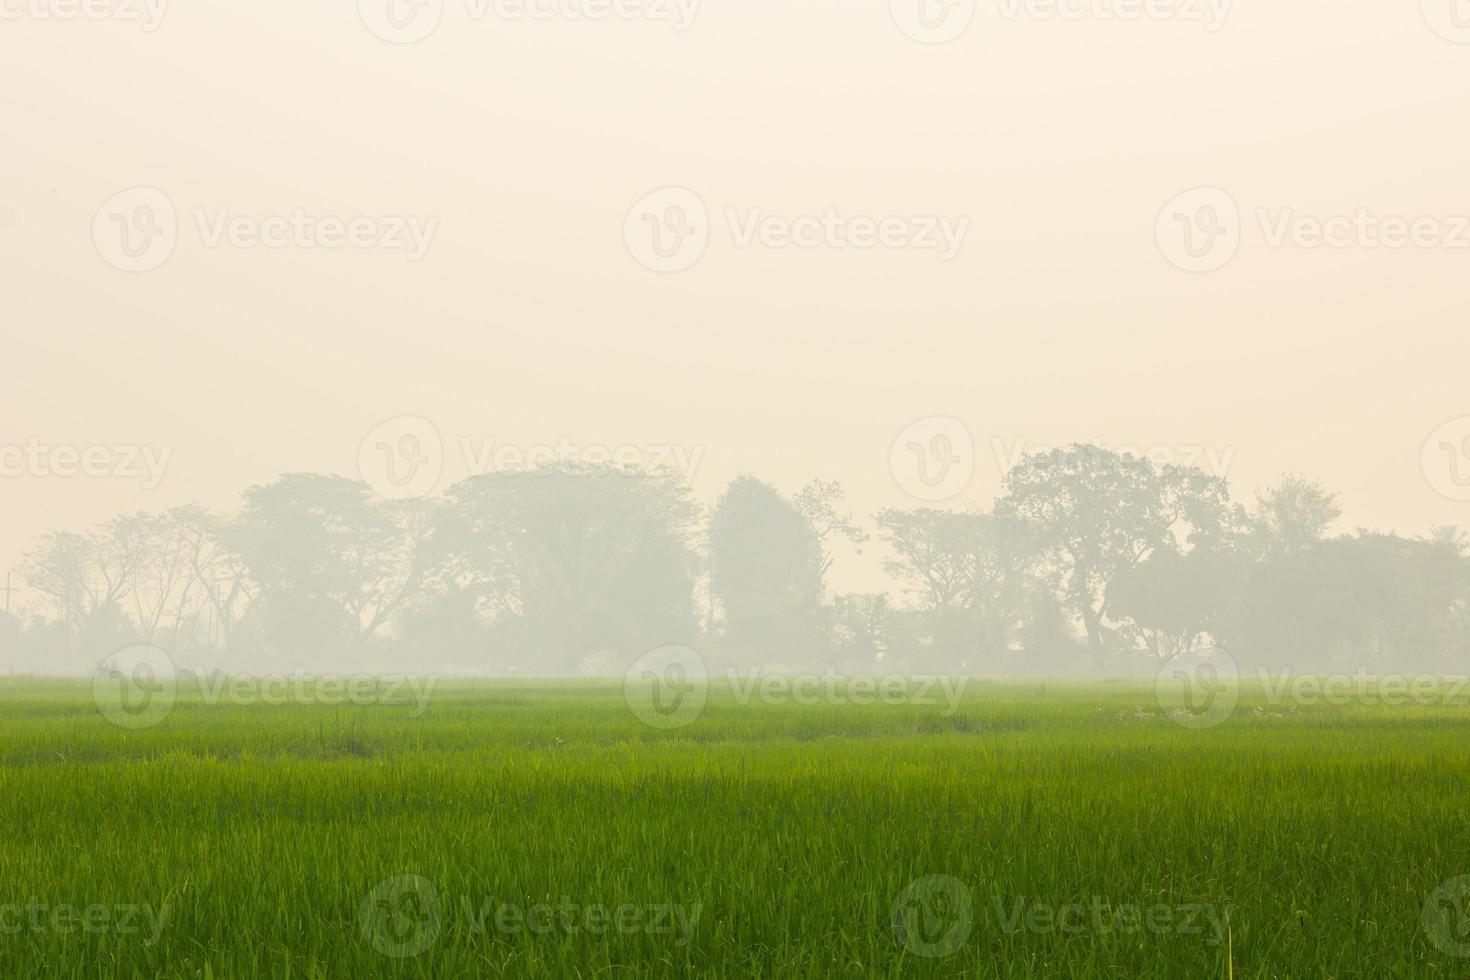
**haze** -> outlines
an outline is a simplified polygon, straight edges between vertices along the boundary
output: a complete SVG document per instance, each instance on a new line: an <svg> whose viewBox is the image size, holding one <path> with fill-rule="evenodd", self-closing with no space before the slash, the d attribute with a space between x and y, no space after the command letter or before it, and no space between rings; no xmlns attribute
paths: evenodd
<svg viewBox="0 0 1470 980"><path fill-rule="evenodd" d="M968 31L944 45L910 39L883 3L701 3L684 31L669 21L499 18L451 1L437 30L416 44L385 43L351 4L171 5L153 32L120 20L47 20L19 2L6 7L0 92L8 151L0 156L3 446L145 446L172 454L156 488L133 476L65 477L29 470L1 480L0 571L13 567L46 528L83 529L118 512L195 502L230 510L245 488L293 471L357 475L360 444L386 418L430 419L446 442L441 490L468 472L460 444L683 447L700 455L692 486L706 506L742 471L792 494L812 478L840 481L857 515L916 502L889 469L892 440L918 419L960 419L976 442L973 477L947 504L990 506L1002 482L995 450L1094 441L1184 457L1213 449L1241 500L1293 470L1341 494L1340 531L1362 526L1422 534L1434 523L1465 522L1465 504L1437 491L1420 458L1431 433L1470 412L1465 390L1468 243L1452 244L1454 217L1469 213L1470 132L1460 123L1470 48L1441 37L1416 4L1234 3L1216 25L1184 19L1059 19L982 3ZM928 248L780 247L739 235L754 213L792 218L833 211L849 218L943 217L968 224L951 260ZM426 250L209 243L209 221L295 214L437 221ZM1234 259L1210 273L1183 272L1160 251L1155 222L1175 195L1197 187L1223 188L1239 206L1244 233ZM106 201L135 186L162 189L178 211L178 244L160 268L128 274L99 255L92 224ZM709 209L709 246L692 268L659 274L639 263L623 236L634 203L666 186L691 189ZM1272 247L1256 210L1329 218L1357 213L1446 220L1442 247ZM840 552L833 581L866 588L886 582L875 557Z"/></svg>

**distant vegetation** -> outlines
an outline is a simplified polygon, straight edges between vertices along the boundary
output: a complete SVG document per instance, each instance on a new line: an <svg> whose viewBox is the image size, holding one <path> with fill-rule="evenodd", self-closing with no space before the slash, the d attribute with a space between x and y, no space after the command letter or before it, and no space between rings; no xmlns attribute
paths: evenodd
<svg viewBox="0 0 1470 980"><path fill-rule="evenodd" d="M25 614L0 618L0 656L31 670L82 669L129 641L157 643L186 664L287 664L545 675L616 671L652 646L683 643L721 663L988 674L1140 670L1203 647L1224 647L1242 664L1462 671L1470 666L1470 562L1465 534L1445 526L1416 538L1375 531L1334 532L1341 511L1334 493L1292 474L1247 502L1233 501L1226 483L1199 470L1079 445L1025 456L1011 472L993 509L889 509L861 522L844 509L842 487L817 480L789 497L749 475L734 480L708 511L668 474L573 464L471 477L436 497L397 502L380 499L363 483L332 476L293 474L247 490L239 513L217 514L196 507L121 516L93 530L47 532L24 558ZM836 594L828 584L834 549L868 545L875 535L894 590L883 594Z"/></svg>

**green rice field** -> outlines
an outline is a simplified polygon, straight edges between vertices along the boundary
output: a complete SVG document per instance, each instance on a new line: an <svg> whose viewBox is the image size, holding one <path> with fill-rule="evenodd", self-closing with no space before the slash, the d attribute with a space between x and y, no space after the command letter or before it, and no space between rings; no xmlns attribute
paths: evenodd
<svg viewBox="0 0 1470 980"><path fill-rule="evenodd" d="M0 688L0 977L340 978L559 977L1449 978L1470 976L1470 936L1463 913L1470 874L1470 709L1458 698L1385 704L1289 704L1247 687L1231 716L1208 728L1186 727L1159 705L1151 683L970 682L957 706L824 697L815 704L745 697L721 683L689 723L668 729L642 721L620 682L441 681L423 704L217 698L186 684L165 716L144 728L115 725L99 707L92 682L8 678Z"/></svg>

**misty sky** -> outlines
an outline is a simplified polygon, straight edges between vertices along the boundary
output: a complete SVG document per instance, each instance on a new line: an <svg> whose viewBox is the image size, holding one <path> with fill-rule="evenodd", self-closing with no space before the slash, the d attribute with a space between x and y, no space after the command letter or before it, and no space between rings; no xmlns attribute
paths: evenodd
<svg viewBox="0 0 1470 980"><path fill-rule="evenodd" d="M641 0L638 20L516 19L448 0L438 29L413 45L381 40L355 2L178 3L150 32L125 19L46 19L47 0L0 0L0 257L2 446L147 447L170 452L162 479L25 472L0 476L0 577L45 527L81 528L119 512L195 501L233 508L240 490L288 471L357 473L360 443L386 418L429 418L444 439L443 486L467 472L462 444L676 447L700 455L693 485L706 503L742 470L792 491L814 476L842 481L857 512L915 503L890 470L893 439L920 418L959 418L975 439L974 476L950 505L991 502L1006 455L1020 448L1090 440L1224 462L1237 498L1293 469L1342 493L1345 530L1360 525L1420 533L1432 522L1470 524L1470 507L1439 492L1420 452L1437 428L1470 413L1470 229L1470 129L1464 125L1470 46L1436 3L1163 2L1177 17L1111 20L1098 0L1078 20L1046 16L1043 3L980 2L968 29L944 45L908 37L885 1L707 0L692 10ZM1170 201L1197 187L1221 188L1239 209L1234 256L1210 272L1183 271L1166 239ZM705 248L689 268L659 273L640 262L638 202L665 187L688 188L705 208ZM172 254L147 272L116 268L105 203L138 186L161 190L176 212ZM249 229L298 212L311 219L368 217L362 246L329 247L330 231L274 249L251 241ZM1391 248L1357 222L1346 246L1312 245L1310 222L1360 215L1423 224L1422 242ZM781 224L829 212L812 247L782 246ZM860 246L863 226L888 217L897 243ZM944 227L965 230L957 250L922 246ZM838 582L876 574L850 559Z"/></svg>

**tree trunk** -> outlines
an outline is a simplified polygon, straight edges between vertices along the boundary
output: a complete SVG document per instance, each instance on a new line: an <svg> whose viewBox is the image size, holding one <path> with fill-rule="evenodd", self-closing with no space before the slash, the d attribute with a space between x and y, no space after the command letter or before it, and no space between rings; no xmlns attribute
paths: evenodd
<svg viewBox="0 0 1470 980"><path fill-rule="evenodd" d="M1090 603L1084 602L1082 608L1083 617L1088 639L1088 644L1092 668L1099 672L1106 670L1100 618L1097 612L1091 607Z"/></svg>

